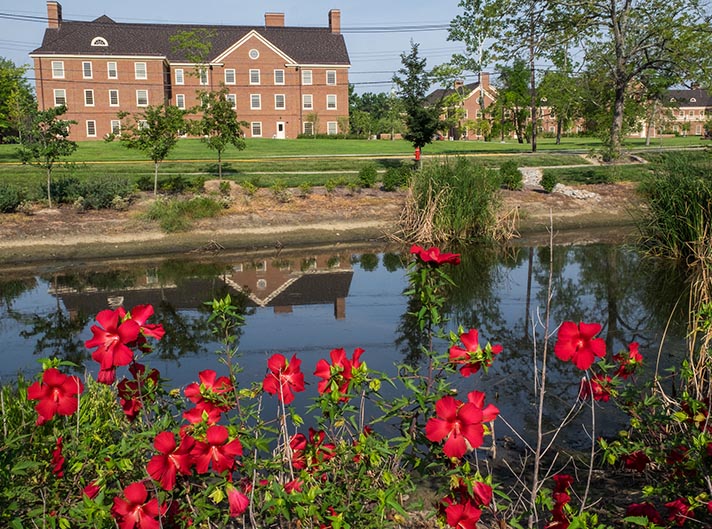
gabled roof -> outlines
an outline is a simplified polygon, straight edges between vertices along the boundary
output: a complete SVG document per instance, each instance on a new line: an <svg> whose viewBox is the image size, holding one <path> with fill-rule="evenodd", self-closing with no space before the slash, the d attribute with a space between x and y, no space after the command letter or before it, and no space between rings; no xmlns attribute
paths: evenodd
<svg viewBox="0 0 712 529"><path fill-rule="evenodd" d="M712 97L706 90L700 89L683 89L681 90L668 90L663 98L663 103L668 106L687 107L708 107L712 106Z"/></svg>
<svg viewBox="0 0 712 529"><path fill-rule="evenodd" d="M427 103L432 104L439 102L450 95L455 94L455 89L451 87L446 89L440 88L435 90L426 96ZM456 89L464 96L463 99L469 98L480 86L480 82L475 82L463 85ZM487 90L489 89L484 89L484 93L492 96L494 95ZM489 90L492 90L491 86Z"/></svg>
<svg viewBox="0 0 712 529"><path fill-rule="evenodd" d="M212 33L209 62L253 30L300 64L346 65L350 64L343 34L333 33L326 27L280 27L205 25L119 23L104 15L90 22L62 21L59 28L46 28L42 45L31 54L74 55L165 57L171 62L190 62L185 53L177 49L170 40L171 36L184 31L206 31ZM109 46L91 46L92 42L98 36L106 40Z"/></svg>

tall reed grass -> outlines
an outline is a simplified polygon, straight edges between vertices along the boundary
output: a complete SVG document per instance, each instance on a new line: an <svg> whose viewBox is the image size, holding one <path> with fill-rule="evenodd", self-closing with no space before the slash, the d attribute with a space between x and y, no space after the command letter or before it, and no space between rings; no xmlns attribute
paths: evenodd
<svg viewBox="0 0 712 529"><path fill-rule="evenodd" d="M658 161L651 177L642 182L639 189L647 204L647 211L641 226L644 246L651 254L670 257L692 265L701 260L709 265L712 242L712 156L680 152L667 154Z"/></svg>
<svg viewBox="0 0 712 529"><path fill-rule="evenodd" d="M501 179L498 170L489 168L474 160L459 157L441 159L426 165L419 171L414 172L409 186L405 207L401 216L399 237L406 241L433 244L472 241L490 241L499 239L504 237L497 214L501 201L499 191Z"/></svg>

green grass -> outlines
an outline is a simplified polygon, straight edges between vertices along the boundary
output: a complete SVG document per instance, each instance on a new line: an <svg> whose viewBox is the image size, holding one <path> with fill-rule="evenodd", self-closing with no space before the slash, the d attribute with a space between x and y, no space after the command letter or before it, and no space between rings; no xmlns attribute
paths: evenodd
<svg viewBox="0 0 712 529"><path fill-rule="evenodd" d="M212 198L199 196L186 200L176 199L158 200L152 204L145 216L146 220L152 220L158 222L162 230L168 233L187 230L191 227L194 220L213 217L219 215L223 208L221 204Z"/></svg>
<svg viewBox="0 0 712 529"><path fill-rule="evenodd" d="M651 172L653 168L649 165L622 165L620 166L599 166L563 168L545 168L542 174L553 176L555 181L566 185L612 183L624 181L640 182L646 178Z"/></svg>

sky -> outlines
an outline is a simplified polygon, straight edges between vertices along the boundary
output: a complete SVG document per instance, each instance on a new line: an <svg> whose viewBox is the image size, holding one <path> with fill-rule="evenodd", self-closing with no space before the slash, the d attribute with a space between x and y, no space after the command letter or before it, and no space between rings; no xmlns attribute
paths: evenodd
<svg viewBox="0 0 712 529"><path fill-rule="evenodd" d="M463 47L461 43L447 41L447 25L460 11L457 0L296 0L229 1L223 0L125 0L109 2L98 0L60 0L64 19L81 20L92 20L104 14L118 22L137 23L182 23L244 25L263 25L265 12L285 12L285 24L295 26L328 26L328 13L330 9L340 9L342 29L351 60L350 82L354 84L358 93L371 92L388 92L393 88L391 78L400 65L400 54L409 51L411 39L419 45L420 56L427 58L427 68L447 62L453 53L462 51ZM16 65L31 64L29 53L40 45L46 26L46 2L42 0L0 0L0 56L12 60ZM467 77L468 82L475 81L476 77Z"/></svg>

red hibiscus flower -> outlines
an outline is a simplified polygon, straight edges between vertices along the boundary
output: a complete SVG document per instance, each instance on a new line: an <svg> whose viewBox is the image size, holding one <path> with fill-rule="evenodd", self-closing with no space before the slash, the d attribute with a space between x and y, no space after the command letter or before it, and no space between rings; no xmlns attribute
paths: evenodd
<svg viewBox="0 0 712 529"><path fill-rule="evenodd" d="M229 483L228 483L226 487L227 496L230 510L230 517L238 517L245 513L249 504L249 499L246 495Z"/></svg>
<svg viewBox="0 0 712 529"><path fill-rule="evenodd" d="M574 482L574 478L570 475L566 474L557 474L553 476L555 484L554 492L564 492L568 490Z"/></svg>
<svg viewBox="0 0 712 529"><path fill-rule="evenodd" d="M96 319L99 325L92 325L91 330L94 336L85 342L87 348L97 347L92 353L92 358L100 364L100 371L110 371L118 366L128 365L133 359L133 352L127 344L134 342L139 336L140 327L138 323L131 319L122 322L121 319L125 313L122 308L115 310L104 310L98 313ZM106 372L103 377L99 377L99 381L104 382L109 379L113 380Z"/></svg>
<svg viewBox="0 0 712 529"><path fill-rule="evenodd" d="M464 403L448 395L437 401L435 406L437 417L429 420L426 424L426 438L433 442L445 441L443 448L445 455L451 458L460 458L468 451L480 447L483 441L484 431L482 423L484 419L483 410L471 402Z"/></svg>
<svg viewBox="0 0 712 529"><path fill-rule="evenodd" d="M294 393L305 391L304 376L300 369L301 361L294 354L288 363L286 359L282 354L273 354L268 361L268 372L263 382L263 390L271 394L277 394L284 404L290 404L294 399Z"/></svg>
<svg viewBox="0 0 712 529"><path fill-rule="evenodd" d="M84 495L91 499L95 498L99 493L101 489L97 482L93 481L85 486L82 491Z"/></svg>
<svg viewBox="0 0 712 529"><path fill-rule="evenodd" d="M58 437L56 441L56 446L52 454L52 458L53 472L56 477L60 478L64 476L63 467L65 460L62 454L62 444L63 442L62 437Z"/></svg>
<svg viewBox="0 0 712 529"><path fill-rule="evenodd" d="M478 331L471 328L468 332L460 335L460 340L465 347L453 346L449 349L450 362L462 365L460 371L463 376L468 377L472 374L476 373L482 368L486 369L491 365L495 355L499 354L503 350L501 345L492 345L487 343L483 351L478 342Z"/></svg>
<svg viewBox="0 0 712 529"><path fill-rule="evenodd" d="M192 459L191 452L195 444L195 439L190 436L183 436L177 447L174 433L165 431L158 434L154 439L153 446L160 453L153 456L147 465L148 474L155 480L159 482L162 488L169 491L175 487L177 472L186 475L190 475Z"/></svg>
<svg viewBox="0 0 712 529"><path fill-rule="evenodd" d="M491 503L493 495L493 491L491 486L485 483L481 482L475 482L473 485L473 495L476 503L475 504L479 506L487 506Z"/></svg>
<svg viewBox="0 0 712 529"><path fill-rule="evenodd" d="M664 523L661 516L654 506L651 503L645 502L643 503L634 503L629 505L626 510L626 517L632 516L639 517L645 517L653 524L660 526Z"/></svg>
<svg viewBox="0 0 712 529"><path fill-rule="evenodd" d="M322 379L318 383L318 390L320 394L329 393L333 392L338 394L341 401L345 401L349 399L344 395L348 392L349 386L354 376L354 372L361 364L359 359L364 350L360 348L355 349L352 359L347 358L345 349L331 349L330 356L332 363L330 364L324 359L320 359L317 363L314 375Z"/></svg>
<svg viewBox="0 0 712 529"><path fill-rule="evenodd" d="M62 373L57 368L49 368L43 373L41 382L35 382L27 388L27 399L39 401L35 407L38 414L36 424L40 425L50 420L57 414L64 416L70 416L76 412L78 407L78 395L83 392L84 387L79 378L73 375L69 376Z"/></svg>
<svg viewBox="0 0 712 529"><path fill-rule="evenodd" d="M580 369L584 370L589 368L594 362L596 357L601 357L605 356L605 341L601 338L594 338L595 335L601 331L601 325L596 323L589 324L581 322L578 326L573 322L568 321L563 323L559 329L557 341L555 345L554 351L557 357L563 361L567 361L572 360L575 365Z"/></svg>
<svg viewBox="0 0 712 529"><path fill-rule="evenodd" d="M226 427L219 425L214 425L207 429L205 442L197 441L191 452L196 469L199 474L206 473L210 464L212 463L212 469L217 473L234 470L236 461L236 457L242 455L242 446L238 438L229 441L229 433Z"/></svg>
<svg viewBox="0 0 712 529"><path fill-rule="evenodd" d="M476 529L477 525L482 513L475 505L468 501L463 503L451 503L445 507L444 511L446 516L447 524L451 527L458 529Z"/></svg>
<svg viewBox="0 0 712 529"><path fill-rule="evenodd" d="M219 422L222 414L221 410L209 402L202 402L189 410L183 413L183 418L192 424L197 424L205 421L209 425L214 425Z"/></svg>
<svg viewBox="0 0 712 529"><path fill-rule="evenodd" d="M157 498L153 498L147 502L148 494L145 485L141 482L129 484L123 491L125 498L115 497L113 501L114 504L111 510L112 514L120 529L159 529L160 524L157 518L166 512L166 504L159 507Z"/></svg>
<svg viewBox="0 0 712 529"><path fill-rule="evenodd" d="M151 399L159 383L160 374L156 369L152 369L146 374L145 365L134 362L130 365L129 369L135 380L131 381L125 378L118 383L117 388L121 407L129 421L133 421L137 417L138 413L143 407L143 401Z"/></svg>
<svg viewBox="0 0 712 529"><path fill-rule="evenodd" d="M436 247L432 247L426 250L418 245L411 245L410 253L416 256L419 261L424 264L436 267L445 264L459 265L461 261L460 254L448 253L441 253L440 249Z"/></svg>
<svg viewBox="0 0 712 529"><path fill-rule="evenodd" d="M494 421L499 413L498 408L492 404L488 404L485 408L484 403L486 397L485 393L478 391L473 391L468 393L467 398L468 398L468 402L473 404L482 411L482 422L484 423Z"/></svg>
<svg viewBox="0 0 712 529"><path fill-rule="evenodd" d="M639 344L636 342L632 342L629 346L629 350L627 355L620 353L613 356L613 360L620 365L614 375L626 379L631 375L632 375L643 360L642 356L639 352Z"/></svg>
<svg viewBox="0 0 712 529"><path fill-rule="evenodd" d="M623 461L626 468L638 471L639 472L643 472L650 461L649 457L643 452L643 451L639 450L625 456L624 455Z"/></svg>
<svg viewBox="0 0 712 529"><path fill-rule="evenodd" d="M290 494L295 492L302 493L303 481L299 479L294 479L284 484L284 489L286 493Z"/></svg>
<svg viewBox="0 0 712 529"><path fill-rule="evenodd" d="M227 411L232 407L231 403L227 398L234 389L233 385L228 377L224 376L218 378L215 371L210 369L199 372L200 384L194 382L185 387L184 393L188 399L197 404L208 402L221 409L221 411Z"/></svg>
<svg viewBox="0 0 712 529"><path fill-rule="evenodd" d="M332 443L324 443L326 433L323 430L317 431L310 427L308 440L303 434L299 433L292 437L290 441L290 447L292 450L292 466L296 469L307 469L311 472L319 469L324 462L334 458L336 446Z"/></svg>
<svg viewBox="0 0 712 529"><path fill-rule="evenodd" d="M692 517L692 511L686 499L684 498L679 498L675 500L664 504L668 511L667 521L674 522L679 526L684 525L686 521Z"/></svg>
<svg viewBox="0 0 712 529"><path fill-rule="evenodd" d="M140 332L143 336L151 337L159 341L165 334L165 330L161 324L146 324L147 320L154 314L154 309L152 305L149 304L145 305L140 305L133 307L130 311L130 319L138 324Z"/></svg>
<svg viewBox="0 0 712 529"><path fill-rule="evenodd" d="M612 380L610 376L599 374L594 374L589 381L585 376L581 380L579 391L579 399L586 400L591 397L596 401L608 402L612 394L612 389L611 384Z"/></svg>

